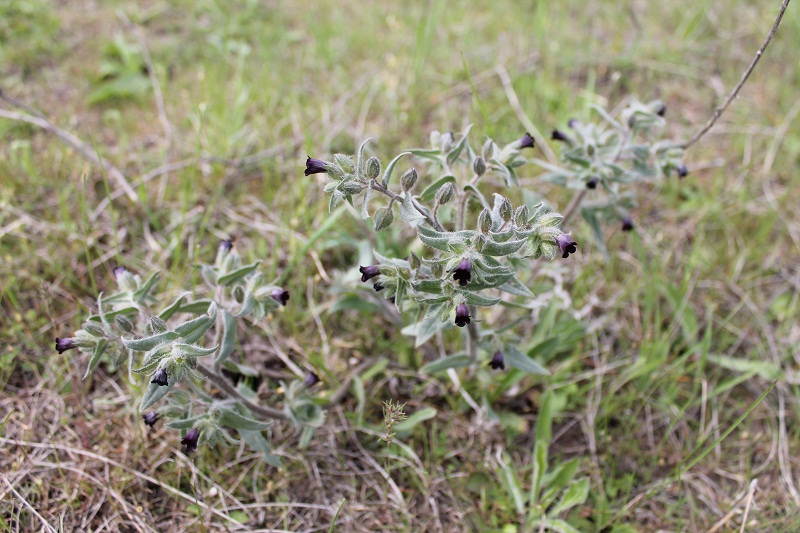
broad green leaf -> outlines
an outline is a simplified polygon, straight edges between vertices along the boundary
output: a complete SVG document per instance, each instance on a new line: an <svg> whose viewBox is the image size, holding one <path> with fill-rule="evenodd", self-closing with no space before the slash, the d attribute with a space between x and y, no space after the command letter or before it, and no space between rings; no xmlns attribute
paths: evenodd
<svg viewBox="0 0 800 533"><path fill-rule="evenodd" d="M249 264L218 278L217 285L230 286L238 282L243 278L257 269L260 264L260 260L250 264Z"/></svg>
<svg viewBox="0 0 800 533"><path fill-rule="evenodd" d="M272 449L265 437L264 437L260 431L253 431L239 430L238 432L249 448L262 454L264 461L268 464L275 467L281 467L281 462L280 458L271 454Z"/></svg>
<svg viewBox="0 0 800 533"><path fill-rule="evenodd" d="M192 293L186 292L178 296L174 301L174 302L164 309L158 314L158 317L165 321L172 317L174 314L178 312L186 299Z"/></svg>
<svg viewBox="0 0 800 533"><path fill-rule="evenodd" d="M244 416L230 409L224 408L220 408L220 416L219 420L222 425L239 430L254 431L259 431L269 428L272 422L259 421L249 417Z"/></svg>
<svg viewBox="0 0 800 533"><path fill-rule="evenodd" d="M588 496L590 485L588 478L583 478L572 483L565 491L561 499L550 512L551 515L557 515L577 505L582 505L586 500Z"/></svg>
<svg viewBox="0 0 800 533"><path fill-rule="evenodd" d="M429 363L420 368L420 372L428 374L432 374L454 368L462 368L470 366L472 361L468 354L457 354L444 357Z"/></svg>
<svg viewBox="0 0 800 533"><path fill-rule="evenodd" d="M525 372L537 375L549 375L549 371L540 365L527 355L521 352L516 347L510 346L506 346L504 353L504 360L507 365Z"/></svg>
<svg viewBox="0 0 800 533"><path fill-rule="evenodd" d="M557 496L559 492L571 482L579 466L579 458L573 458L571 460L561 463L552 471L545 476L542 483L545 488L541 498L541 502L543 506L549 506L552 500Z"/></svg>
<svg viewBox="0 0 800 533"><path fill-rule="evenodd" d="M396 425L395 429L397 433L405 433L410 431L419 424L435 417L437 413L437 409L430 407L419 410L412 414L406 419Z"/></svg>
<svg viewBox="0 0 800 533"><path fill-rule="evenodd" d="M174 384L171 379L169 379L170 383L166 386L160 386L156 384L150 383L142 399L140 406L140 411L143 411L164 397L170 390Z"/></svg>

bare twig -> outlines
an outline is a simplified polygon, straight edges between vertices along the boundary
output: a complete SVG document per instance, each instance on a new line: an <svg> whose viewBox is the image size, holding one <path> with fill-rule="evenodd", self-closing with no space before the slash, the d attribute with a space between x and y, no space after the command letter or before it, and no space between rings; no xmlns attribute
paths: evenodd
<svg viewBox="0 0 800 533"><path fill-rule="evenodd" d="M17 112L0 109L0 117L15 121L24 122L34 125L58 137L88 160L105 170L115 181L133 203L139 204L138 197L122 172L108 160L100 155L94 150L74 135L60 128L44 117L32 115L28 113ZM7 98L4 93L0 92L0 98L12 105L17 104L16 100Z"/></svg>
<svg viewBox="0 0 800 533"><path fill-rule="evenodd" d="M682 145L685 150L696 142L711 129L726 109L737 96L740 90L746 82L777 31L788 5L790 0L783 0L779 13L771 29L765 39L762 45L748 67L743 74L739 82L728 97L719 108L716 109L703 128Z"/></svg>
<svg viewBox="0 0 800 533"><path fill-rule="evenodd" d="M287 415L282 411L274 408L258 405L252 402L240 394L238 390L222 376L210 368L200 364L197 368L205 377L229 396L241 402L252 412L257 415L267 418L283 420L288 420Z"/></svg>

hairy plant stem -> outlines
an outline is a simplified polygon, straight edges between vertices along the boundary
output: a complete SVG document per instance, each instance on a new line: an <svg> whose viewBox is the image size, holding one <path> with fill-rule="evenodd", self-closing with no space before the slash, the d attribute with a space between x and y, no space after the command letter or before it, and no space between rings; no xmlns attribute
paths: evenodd
<svg viewBox="0 0 800 533"><path fill-rule="evenodd" d="M563 218L561 224L562 228L566 226L576 213L586 195L586 189L582 189L574 194L563 215Z"/></svg>
<svg viewBox="0 0 800 533"><path fill-rule="evenodd" d="M480 336L477 326L473 320L467 326L467 350L472 364L476 363L478 355L478 348Z"/></svg>
<svg viewBox="0 0 800 533"><path fill-rule="evenodd" d="M445 230L435 217L420 206L416 201L412 200L413 207L422 215L423 215L431 226L438 231L444 232ZM389 197L393 200L402 204L404 199L399 195L381 185L374 183L372 189Z"/></svg>

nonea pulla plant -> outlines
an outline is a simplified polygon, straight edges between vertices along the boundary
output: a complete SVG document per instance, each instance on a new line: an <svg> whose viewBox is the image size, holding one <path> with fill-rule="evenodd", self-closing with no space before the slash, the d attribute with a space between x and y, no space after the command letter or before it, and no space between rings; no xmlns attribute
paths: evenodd
<svg viewBox="0 0 800 533"><path fill-rule="evenodd" d="M606 254L601 222L618 222L623 231L632 231L635 226L629 210L636 206L635 196L631 186L638 183L655 181L669 176L686 177L689 171L683 161L684 149L680 143L659 138L666 124L667 108L660 100L644 104L632 98L611 113L596 104L590 107L597 117L596 121L569 120L566 130L553 129L551 136L561 147L558 165L535 158L533 162L547 171L540 179L579 191L564 215L568 220L577 209L591 228L600 250Z"/></svg>
<svg viewBox="0 0 800 533"><path fill-rule="evenodd" d="M324 421L324 412L309 396L309 391L319 379L312 370L283 385L283 407L266 406L258 403L255 391L248 387L246 379L239 379L236 387L222 371L247 378L259 375L256 370L234 360L239 329L254 325L289 302L290 294L286 289L265 281L259 269L259 261L244 265L233 241L225 239L218 247L214 263L197 265L206 284L197 292L184 292L174 295L155 293L160 277L156 272L144 280L121 266L113 269L118 291L108 296L100 294L97 299L97 313L86 320L81 329L68 338L56 338L55 348L60 354L74 348L90 355L85 378L104 360L112 370L127 366L132 381L136 374L147 376L147 385L140 403L143 423L152 428L162 417L168 426L183 432L179 440L188 454L203 445L229 444L237 441L236 435L271 464L279 464L264 434L273 419L288 420L307 434Z"/></svg>
<svg viewBox="0 0 800 533"><path fill-rule="evenodd" d="M577 251L578 243L559 227L563 217L542 203L513 205L508 197L498 192L489 200L481 190L486 185L499 186L512 191L519 188L517 170L527 162L526 155L534 153L534 138L528 134L502 146L487 138L479 150L470 145L468 128L460 134L432 132L429 148L411 150L401 153L384 166L378 158L364 156L367 141L363 142L354 156L335 154L330 162L309 157L306 162L305 175L324 174L329 178L324 190L330 194L329 210L333 210L343 200L359 208L363 219L373 218L374 231L384 231L398 219L412 227L425 252L402 258L385 257L375 250L376 264L360 265L361 281L370 283L392 301L398 310L417 317L403 332L415 337L418 347L446 328L464 328L467 332L467 352L453 354L426 367L427 372L477 364L481 351L489 365L493 354L502 352L504 365L535 373L547 373L542 367L515 347L516 340L504 334L481 330L482 309L500 304L504 295L532 298L531 290L517 278L517 271L530 269L530 259L566 257ZM435 176L423 186L417 168L409 168L398 176L395 170L405 156L414 156L427 162L426 174ZM496 360L491 367L501 368Z"/></svg>

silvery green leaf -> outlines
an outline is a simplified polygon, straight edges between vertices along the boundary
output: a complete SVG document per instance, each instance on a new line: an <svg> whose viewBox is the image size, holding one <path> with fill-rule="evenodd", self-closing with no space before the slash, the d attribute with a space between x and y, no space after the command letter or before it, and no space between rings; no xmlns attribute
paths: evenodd
<svg viewBox="0 0 800 533"><path fill-rule="evenodd" d="M460 291L464 298L467 303L471 305L476 305L486 307L490 307L495 305L500 302L500 298L494 298L485 296L475 292L464 290L465 291Z"/></svg>
<svg viewBox="0 0 800 533"><path fill-rule="evenodd" d="M144 303L150 295L150 292L158 281L160 276L158 273L152 273L147 279L141 286L140 288L133 293L133 300L139 303Z"/></svg>
<svg viewBox="0 0 800 533"><path fill-rule="evenodd" d="M168 386L160 386L156 384L150 383L142 399L140 406L140 411L143 411L167 395L174 383L170 377Z"/></svg>
<svg viewBox="0 0 800 533"><path fill-rule="evenodd" d="M606 247L603 233L596 211L590 209L582 208L581 210L581 214L591 228L597 247L606 258L607 260L610 258Z"/></svg>
<svg viewBox="0 0 800 533"><path fill-rule="evenodd" d="M188 292L184 292L175 299L172 304L171 304L160 312L158 315L161 319L165 321L172 317L175 313L179 311L187 297L192 294Z"/></svg>
<svg viewBox="0 0 800 533"><path fill-rule="evenodd" d="M366 145L372 138L367 138L362 142L357 151L356 168L356 174L358 178L362 178L364 175L364 162L363 155L364 149Z"/></svg>
<svg viewBox="0 0 800 533"><path fill-rule="evenodd" d="M395 307L402 313L402 305L405 299L407 290L407 283L403 278L398 278L394 298Z"/></svg>
<svg viewBox="0 0 800 533"><path fill-rule="evenodd" d="M218 273L215 267L206 264L202 264L200 267L201 273L205 281L208 285L213 286L217 284Z"/></svg>
<svg viewBox="0 0 800 533"><path fill-rule="evenodd" d="M540 365L530 357L512 346L506 346L504 350L504 360L507 365L525 372L537 375L549 375L549 371Z"/></svg>
<svg viewBox="0 0 800 533"><path fill-rule="evenodd" d="M500 232L493 232L490 234L491 240L497 243L507 242L511 237L515 236L516 232L513 228Z"/></svg>
<svg viewBox="0 0 800 533"><path fill-rule="evenodd" d="M446 160L448 166L452 166L458 159L466 144L468 139L468 135L472 125L469 125L464 131L460 140L456 146L454 147L447 153Z"/></svg>
<svg viewBox="0 0 800 533"><path fill-rule="evenodd" d="M427 364L420 368L420 372L428 374L432 374L450 369L463 368L470 366L471 362L471 358L466 354L460 353L444 357Z"/></svg>
<svg viewBox="0 0 800 533"><path fill-rule="evenodd" d="M107 321L118 316L125 316L135 314L139 311L136 307L127 307L125 308L107 312L104 313L104 316ZM98 315L92 315L86 320L95 323L101 323L103 322L102 318Z"/></svg>
<svg viewBox="0 0 800 533"><path fill-rule="evenodd" d="M393 172L394 168L398 162L401 158L407 155L411 155L411 152L403 152L396 156L387 166L382 179L381 183L384 188L387 188Z"/></svg>
<svg viewBox="0 0 800 533"><path fill-rule="evenodd" d="M99 362L107 346L107 343L105 339L100 339L95 346L91 356L85 373L82 379L86 379L91 372L92 372Z"/></svg>
<svg viewBox="0 0 800 533"><path fill-rule="evenodd" d="M210 348L206 348L192 344L184 343L175 343L174 345L175 349L180 350L181 354L191 357L202 357L207 356L213 353L218 350L218 345Z"/></svg>
<svg viewBox="0 0 800 533"><path fill-rule="evenodd" d="M490 256L478 256L473 259L475 264L478 269L490 275L500 275L509 273L509 269Z"/></svg>
<svg viewBox="0 0 800 533"><path fill-rule="evenodd" d="M450 295L434 296L424 296L416 294L413 298L416 302L421 304L428 305L440 304L450 300L451 296Z"/></svg>
<svg viewBox="0 0 800 533"><path fill-rule="evenodd" d="M337 190L332 193L329 203L329 213L333 212L336 207L344 197L344 194Z"/></svg>
<svg viewBox="0 0 800 533"><path fill-rule="evenodd" d="M339 187L340 183L341 182L335 181L329 181L324 185L323 190L326 193L330 193L334 191Z"/></svg>
<svg viewBox="0 0 800 533"><path fill-rule="evenodd" d="M370 180L367 186L362 205L361 210L361 218L364 220L370 218L368 207L372 194L372 188L374 184L374 180Z"/></svg>
<svg viewBox="0 0 800 533"><path fill-rule="evenodd" d="M413 199L411 195L407 194L401 203L398 203L399 212L402 220L412 225L417 226L427 218L415 208Z"/></svg>
<svg viewBox="0 0 800 533"><path fill-rule="evenodd" d="M512 294L525 297L534 297L534 295L529 288L519 281L516 277L512 277L504 284L499 287L501 291Z"/></svg>
<svg viewBox="0 0 800 533"><path fill-rule="evenodd" d="M260 264L260 260L242 267L236 270L218 278L217 285L221 285L230 286L237 282L249 274L257 269Z"/></svg>
<svg viewBox="0 0 800 533"><path fill-rule="evenodd" d="M162 333L138 339L121 339L125 347L136 352L149 351L157 346L179 339L180 335L173 331L167 331Z"/></svg>
<svg viewBox="0 0 800 533"><path fill-rule="evenodd" d="M226 360L234 350L237 343L237 334L238 326L236 318L231 315L227 310L222 310L222 339L220 349L218 354L214 361L215 364L220 364Z"/></svg>
<svg viewBox="0 0 800 533"><path fill-rule="evenodd" d="M280 457L271 454L272 449L265 437L264 437L260 431L253 431L239 430L238 432L247 445L249 447L254 451L262 454L264 462L274 467L281 467L281 462Z"/></svg>
<svg viewBox="0 0 800 533"><path fill-rule="evenodd" d="M346 155L340 154L334 154L334 160L335 164L339 166L345 173L352 173L355 169L352 157Z"/></svg>
<svg viewBox="0 0 800 533"><path fill-rule="evenodd" d="M220 408L220 416L219 420L222 425L239 430L254 431L261 431L270 427L271 423L256 420L252 418L244 416L230 409L222 407L224 408Z"/></svg>
<svg viewBox="0 0 800 533"><path fill-rule="evenodd" d="M443 290L443 280L422 280L410 283L415 291L423 292L431 294L442 294Z"/></svg>
<svg viewBox="0 0 800 533"><path fill-rule="evenodd" d="M406 269L410 268L409 264L407 260L393 258L389 258L380 254L376 251L372 251L375 257L381 265L390 265L399 268Z"/></svg>
<svg viewBox="0 0 800 533"><path fill-rule="evenodd" d="M376 232L380 232L388 227L392 224L394 218L392 208L386 205L385 207L378 209L375 213L373 220L373 227Z"/></svg>
<svg viewBox="0 0 800 533"><path fill-rule="evenodd" d="M514 171L515 166L506 166L507 174L511 184L517 187L520 187L519 179L515 170ZM520 163L516 166L518 166L525 163L523 159L521 164L520 159L516 159L513 164Z"/></svg>
<svg viewBox="0 0 800 533"><path fill-rule="evenodd" d="M425 233L419 231L423 226L419 226L418 228L418 238L426 245L433 248L443 251L450 251L450 237L432 237Z"/></svg>
<svg viewBox="0 0 800 533"><path fill-rule="evenodd" d="M203 313L207 313L209 310L213 301L209 299L200 299L188 303L180 307L178 312L183 313L196 314Z"/></svg>
<svg viewBox="0 0 800 533"><path fill-rule="evenodd" d="M409 152L413 155L419 157L436 161L441 162L440 156L441 152L439 149L410 149Z"/></svg>
<svg viewBox="0 0 800 533"><path fill-rule="evenodd" d="M82 325L82 329L92 336L98 338L103 338L107 335L107 331L102 323L88 321Z"/></svg>
<svg viewBox="0 0 800 533"><path fill-rule="evenodd" d="M402 333L416 338L415 347L419 347L426 342L439 331L447 327L447 323L443 322L439 319L437 311L442 307L438 305L433 305L429 310L429 316L418 322L403 328Z"/></svg>
<svg viewBox="0 0 800 533"><path fill-rule="evenodd" d="M421 202L429 202L435 198L437 192L441 187L447 183L455 183L456 180L454 176L448 174L441 177L426 187L421 193L419 197Z"/></svg>
<svg viewBox="0 0 800 533"><path fill-rule="evenodd" d="M166 344L164 345L157 346L147 352L147 353L143 359L141 368L132 370L136 373L144 373L152 371L168 355L172 353L172 348L171 344Z"/></svg>
<svg viewBox="0 0 800 533"><path fill-rule="evenodd" d="M176 420L169 421L167 424L168 427L175 429L190 429L194 427L201 422L207 418L207 414L202 414L193 417Z"/></svg>
<svg viewBox="0 0 800 533"><path fill-rule="evenodd" d="M512 254L521 248L526 242L525 240L515 240L507 242L499 243L487 241L481 252L485 255L492 256L504 256Z"/></svg>

